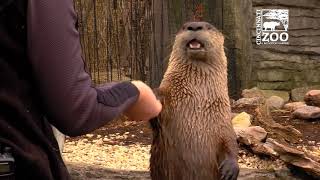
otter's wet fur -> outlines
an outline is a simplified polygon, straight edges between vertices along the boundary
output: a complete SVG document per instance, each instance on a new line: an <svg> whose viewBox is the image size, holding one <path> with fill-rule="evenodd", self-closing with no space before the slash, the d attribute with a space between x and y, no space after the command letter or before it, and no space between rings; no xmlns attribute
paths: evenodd
<svg viewBox="0 0 320 180"><path fill-rule="evenodd" d="M237 162L237 158L238 148L236 140L236 136L231 123L231 110L229 101L227 81L227 61L224 50L224 37L218 30L208 23L204 22L191 22L185 24L177 35L173 47L168 66L160 86L156 91L163 104L163 109L159 116L151 121L151 125L153 129L153 140L150 163L151 176L153 180L203 180L236 179L238 175L239 169ZM192 42L201 43L201 49L196 49L190 48Z"/></svg>

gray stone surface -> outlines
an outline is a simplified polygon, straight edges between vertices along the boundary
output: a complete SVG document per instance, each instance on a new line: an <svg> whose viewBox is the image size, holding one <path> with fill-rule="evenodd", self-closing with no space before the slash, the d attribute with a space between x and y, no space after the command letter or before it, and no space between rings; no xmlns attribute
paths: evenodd
<svg viewBox="0 0 320 180"><path fill-rule="evenodd" d="M245 98L262 97L266 99L270 98L272 96L277 96L283 98L285 102L289 101L290 97L288 92L286 91L268 90L262 90L256 87L249 89L244 89L242 92L242 96Z"/></svg>
<svg viewBox="0 0 320 180"><path fill-rule="evenodd" d="M304 98L304 102L305 101L307 105L320 107L320 90L312 90L308 92L307 92Z"/></svg>
<svg viewBox="0 0 320 180"><path fill-rule="evenodd" d="M269 90L262 90L262 94L263 93L265 98L269 98L273 96L277 96L282 98L285 102L289 101L290 97L288 92L286 91Z"/></svg>
<svg viewBox="0 0 320 180"><path fill-rule="evenodd" d="M280 159L284 161L288 164L290 164L304 171L308 174L313 176L314 177L320 177L320 164L318 161L319 159L315 157L310 156L306 153L288 145L284 144L282 144L273 139L269 138L266 140L279 155Z"/></svg>
<svg viewBox="0 0 320 180"><path fill-rule="evenodd" d="M305 106L300 108L299 108L293 112L293 116L294 118L303 119L309 120L310 119L316 119L320 118L320 109L319 107L311 106Z"/></svg>
<svg viewBox="0 0 320 180"><path fill-rule="evenodd" d="M312 9L320 9L316 7L320 7L320 1L318 0L307 0L309 1L303 0L271 0L267 1L263 0L253 0L253 4L257 6L258 5L270 5L285 6L301 8Z"/></svg>
<svg viewBox="0 0 320 180"><path fill-rule="evenodd" d="M72 179L77 180L151 180L150 173L149 171L123 171L111 169L106 169L95 167L87 168L81 167L77 167L77 169L73 166L69 166L69 169ZM238 180L279 180L279 178L282 180L300 180L293 176L289 170L285 168L277 170L255 169L249 169L241 168L239 173ZM81 168L83 169L83 171L77 170Z"/></svg>
<svg viewBox="0 0 320 180"><path fill-rule="evenodd" d="M264 97L264 95L262 91L263 90L258 89L260 88L255 87L250 89L245 89L243 90L241 95L242 95L243 98L249 98L260 97Z"/></svg>
<svg viewBox="0 0 320 180"><path fill-rule="evenodd" d="M309 91L312 90L320 90L320 85L316 86L304 87L296 88L291 90L291 100L296 101L303 101L304 99L305 94Z"/></svg>
<svg viewBox="0 0 320 180"><path fill-rule="evenodd" d="M255 22L252 22L250 29L252 39L252 58L253 62L252 69L252 77L253 85L259 87L260 89L289 91L295 88L316 85L320 85L320 15L319 0L272 0L268 1L260 0L252 0L253 10L266 8L267 9L276 9L280 6L289 9L289 45L255 45ZM255 17L254 12L251 16Z"/></svg>
<svg viewBox="0 0 320 180"><path fill-rule="evenodd" d="M266 100L266 104L269 110L273 110L280 109L284 106L285 102L284 99L280 98L282 97L274 96L272 96Z"/></svg>
<svg viewBox="0 0 320 180"><path fill-rule="evenodd" d="M236 107L252 106L257 106L263 103L264 103L265 99L261 97L254 97L252 98L242 98L236 101L233 105Z"/></svg>
<svg viewBox="0 0 320 180"><path fill-rule="evenodd" d="M233 127L246 128L250 126L251 126L251 122L252 116L249 114L245 112L243 112L239 114L232 119L232 123Z"/></svg>
<svg viewBox="0 0 320 180"><path fill-rule="evenodd" d="M267 82L259 82L257 83L257 87L262 88L260 89L273 90L290 90L294 87L294 83L291 81L279 82L275 82L269 81Z"/></svg>
<svg viewBox="0 0 320 180"><path fill-rule="evenodd" d="M297 110L298 108L306 106L305 102L293 102L285 104L283 108L286 110L293 111Z"/></svg>
<svg viewBox="0 0 320 180"><path fill-rule="evenodd" d="M279 69L269 69L267 70L261 70L257 72L259 82L260 81L288 81L292 79L292 75L293 73L287 70Z"/></svg>
<svg viewBox="0 0 320 180"><path fill-rule="evenodd" d="M239 180L301 180L296 177L293 176L289 169L283 168L285 169L280 169L275 171L273 170L266 170L248 169L240 169L240 173L238 179Z"/></svg>
<svg viewBox="0 0 320 180"><path fill-rule="evenodd" d="M236 133L237 137L237 140L241 143L249 146L250 145L257 144L261 142L266 139L267 135L267 133L264 128L263 128L259 126L253 126L244 128L235 127L234 129Z"/></svg>

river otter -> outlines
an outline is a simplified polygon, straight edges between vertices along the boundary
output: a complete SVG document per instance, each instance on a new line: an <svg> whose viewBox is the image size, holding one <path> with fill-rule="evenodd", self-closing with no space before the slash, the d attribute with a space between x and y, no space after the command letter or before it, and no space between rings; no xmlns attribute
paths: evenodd
<svg viewBox="0 0 320 180"><path fill-rule="evenodd" d="M160 86L155 92L159 97L163 104L163 110L157 118L151 120L151 125L153 129L153 141L151 151L150 168L152 180L216 180L225 179L232 180L237 179L239 169L237 161L237 156L238 148L236 140L236 136L231 123L231 110L229 102L227 83L227 62L223 47L224 40L223 36L215 27L208 23L204 22L190 22L185 24L176 36L168 66Z"/></svg>

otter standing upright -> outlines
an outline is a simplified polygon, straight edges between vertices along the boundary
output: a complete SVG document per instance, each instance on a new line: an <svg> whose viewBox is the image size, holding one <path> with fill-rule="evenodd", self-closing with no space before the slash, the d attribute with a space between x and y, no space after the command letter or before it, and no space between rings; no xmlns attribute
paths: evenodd
<svg viewBox="0 0 320 180"><path fill-rule="evenodd" d="M153 140L150 163L151 176L153 180L218 180L223 179L233 180L237 179L239 171L237 160L237 147L236 136L231 123L231 110L229 102L227 82L227 62L223 47L224 40L223 35L215 28L211 24L204 22L191 22L185 24L177 35L175 41L167 69L157 93L163 104L163 109L159 117L151 120L151 125L153 129Z"/></svg>

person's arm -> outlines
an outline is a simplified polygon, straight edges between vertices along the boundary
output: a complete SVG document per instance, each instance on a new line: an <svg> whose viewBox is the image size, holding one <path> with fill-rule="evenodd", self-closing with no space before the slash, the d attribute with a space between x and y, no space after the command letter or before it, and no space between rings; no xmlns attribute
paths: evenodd
<svg viewBox="0 0 320 180"><path fill-rule="evenodd" d="M51 0L47 1L39 0L28 0L27 26L28 48L29 59L32 64L34 74L41 92L41 96L44 100L45 109L50 123L57 127L61 132L70 136L75 136L87 133L101 126L107 122L117 117L136 102L139 96L139 90L130 82L114 83L96 88L92 86L91 79L84 69L84 63L81 56L81 50L79 34L75 27L76 17L72 0Z"/></svg>

